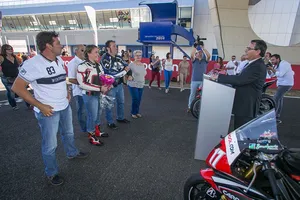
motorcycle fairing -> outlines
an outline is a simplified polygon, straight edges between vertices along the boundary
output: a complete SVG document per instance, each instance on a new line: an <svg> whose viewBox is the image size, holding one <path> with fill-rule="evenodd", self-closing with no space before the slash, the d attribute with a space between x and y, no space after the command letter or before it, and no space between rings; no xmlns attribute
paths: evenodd
<svg viewBox="0 0 300 200"><path fill-rule="evenodd" d="M222 192L222 188L232 191L237 195L238 199L243 200L255 199L256 200L268 200L272 199L270 196L259 191L252 187L250 188L248 192L246 192L246 190L248 186L246 184L235 182L237 181L230 180L216 176L213 176L212 178L214 182L218 187L219 191L225 195L224 193L224 189Z"/></svg>
<svg viewBox="0 0 300 200"><path fill-rule="evenodd" d="M234 190L230 189L226 187L221 186L219 187L222 193L223 194L224 194L227 199L238 200L252 200L252 198L249 198L241 193L238 192Z"/></svg>

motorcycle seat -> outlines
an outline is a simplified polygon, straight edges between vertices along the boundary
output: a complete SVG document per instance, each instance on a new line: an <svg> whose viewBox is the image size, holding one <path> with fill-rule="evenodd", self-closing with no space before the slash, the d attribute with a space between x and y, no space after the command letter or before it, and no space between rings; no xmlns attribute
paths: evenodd
<svg viewBox="0 0 300 200"><path fill-rule="evenodd" d="M291 172L296 175L300 175L300 153L298 152L292 152L288 151L283 154L283 159L288 166L286 167L290 168Z"/></svg>

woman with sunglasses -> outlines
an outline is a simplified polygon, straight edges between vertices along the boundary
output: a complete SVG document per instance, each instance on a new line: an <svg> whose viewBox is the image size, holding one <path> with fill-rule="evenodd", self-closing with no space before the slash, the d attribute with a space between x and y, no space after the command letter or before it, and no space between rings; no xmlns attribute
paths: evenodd
<svg viewBox="0 0 300 200"><path fill-rule="evenodd" d="M21 63L21 60L20 60L14 55L12 46L8 45L9 44L4 44L1 48L0 60L1 72L2 70L1 80L6 89L6 93L10 106L14 109L12 110L16 110L20 109L17 106L16 102L15 97L13 97L11 88L15 80L19 73L18 68Z"/></svg>
<svg viewBox="0 0 300 200"><path fill-rule="evenodd" d="M127 84L132 98L132 102L131 111L132 118L136 119L142 117L142 116L139 111L139 109L142 97L145 80L146 73L147 73L143 63L141 62L142 56L142 52L143 51L137 50L133 52L134 57L134 61L128 65L133 74L129 76Z"/></svg>

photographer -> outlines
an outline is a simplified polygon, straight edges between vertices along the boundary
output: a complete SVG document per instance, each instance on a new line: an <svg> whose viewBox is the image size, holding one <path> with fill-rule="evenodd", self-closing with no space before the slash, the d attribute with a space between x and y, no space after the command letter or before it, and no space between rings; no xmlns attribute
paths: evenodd
<svg viewBox="0 0 300 200"><path fill-rule="evenodd" d="M190 107L192 102L195 97L195 96L197 89L198 88L202 86L203 80L203 74L206 73L208 62L209 61L211 56L209 52L205 49L204 50L204 45L202 41L201 42L199 36L197 39L197 42L195 43L191 53L192 69L191 87L190 92L189 100L188 105L188 112L190 112ZM200 50L198 51L197 52L197 47L199 48L200 46Z"/></svg>

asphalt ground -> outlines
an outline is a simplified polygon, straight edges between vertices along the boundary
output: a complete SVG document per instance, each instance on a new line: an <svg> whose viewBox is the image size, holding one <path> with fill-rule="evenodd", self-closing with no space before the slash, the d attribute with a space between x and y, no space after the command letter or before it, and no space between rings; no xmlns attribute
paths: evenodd
<svg viewBox="0 0 300 200"><path fill-rule="evenodd" d="M73 121L77 148L83 151L90 152L90 156L83 160L67 160L58 134L58 140L57 157L61 175L65 178L65 185L55 187L48 184L44 174L44 167L41 155L41 137L37 122L32 111L27 110L24 102L18 103L20 110L14 112L9 105L3 105L0 109L0 145L1 149L0 160L0 199L64 199L77 199L130 200L149 199L176 200L182 199L184 182L193 173L198 172L200 168L205 166L204 162L194 160L194 152L197 129L197 121L190 114L186 113L189 90L181 92L177 89L170 89L170 94L165 94L163 90L145 88L141 107L142 119L130 119L129 112L131 101L127 88L125 88L125 109L126 117L131 120L131 124L118 124L119 130L109 130L106 126L104 118L103 128L110 134L109 138L102 139L106 144L102 147L91 146L88 142L87 135L80 133L79 125L75 113L75 103L71 103L73 110ZM279 125L279 131L281 142L291 148L298 148L300 139L299 113L300 113L299 99L285 99L282 117L283 123ZM4 92L0 92L0 101L6 99Z"/></svg>

